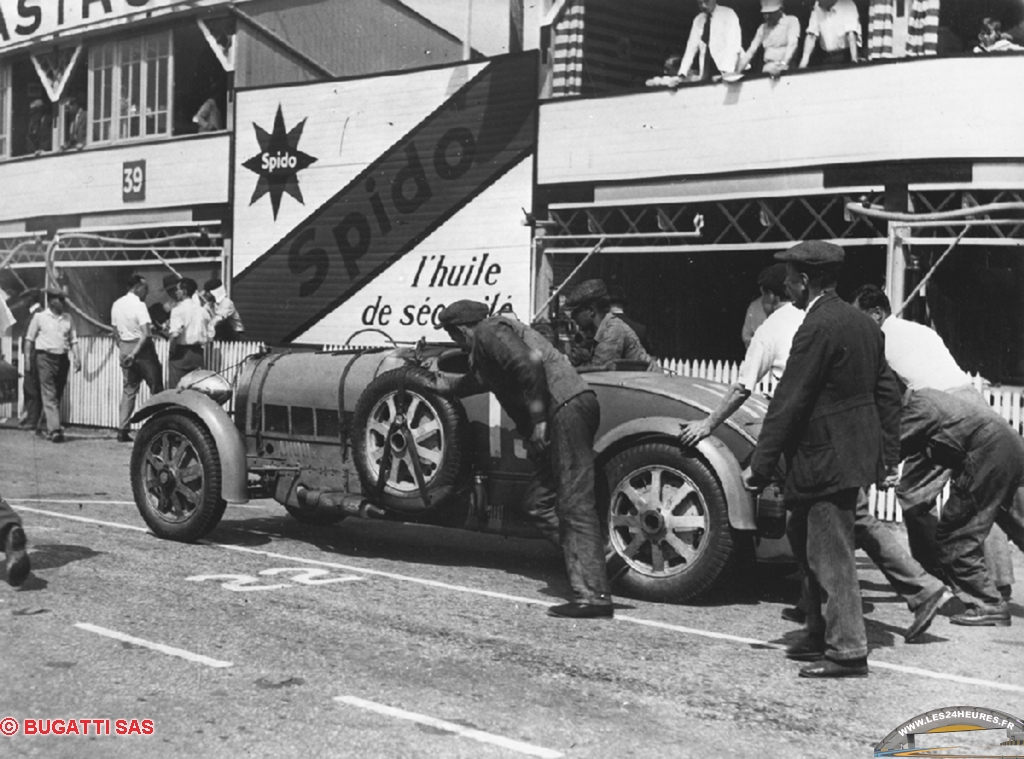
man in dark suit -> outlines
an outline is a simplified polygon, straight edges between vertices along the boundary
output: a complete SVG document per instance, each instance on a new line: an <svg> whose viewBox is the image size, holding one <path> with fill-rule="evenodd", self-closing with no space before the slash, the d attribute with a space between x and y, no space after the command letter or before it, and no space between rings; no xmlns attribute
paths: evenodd
<svg viewBox="0 0 1024 759"><path fill-rule="evenodd" d="M751 464L744 476L749 487L757 490L772 480L781 455L787 458L784 498L792 513L788 527L789 540L808 580L807 637L787 650L789 658L813 661L799 672L801 677L837 677L866 676L868 652L855 559L854 523L859 488L884 481L892 484L899 461L900 392L884 358L884 341L879 326L837 296L833 288L845 253L837 245L809 240L775 256L787 264L786 288L794 304L808 312L793 341L790 357L768 410Z"/></svg>

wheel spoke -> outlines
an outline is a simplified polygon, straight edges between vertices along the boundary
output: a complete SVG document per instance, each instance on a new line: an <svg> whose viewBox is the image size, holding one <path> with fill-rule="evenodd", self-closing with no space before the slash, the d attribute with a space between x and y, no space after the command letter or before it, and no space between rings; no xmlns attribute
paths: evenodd
<svg viewBox="0 0 1024 759"><path fill-rule="evenodd" d="M670 499L665 505L670 511L681 503L687 498L697 492L695 488L688 482L683 482Z"/></svg>
<svg viewBox="0 0 1024 759"><path fill-rule="evenodd" d="M416 413L421 404L421 399L414 395L407 393L408 403L405 415L407 420L411 423L416 417Z"/></svg>
<svg viewBox="0 0 1024 759"><path fill-rule="evenodd" d="M180 440L180 447L175 451L171 465L175 469L180 469L184 460L192 451L191 445L186 440Z"/></svg>
<svg viewBox="0 0 1024 759"><path fill-rule="evenodd" d="M199 499L199 493L183 486L180 482L175 487L174 493L179 495L194 508L198 505Z"/></svg>
<svg viewBox="0 0 1024 759"><path fill-rule="evenodd" d="M421 443L442 429L439 423L436 419L426 419L418 427L412 428L414 438L417 443Z"/></svg>
<svg viewBox="0 0 1024 759"><path fill-rule="evenodd" d="M622 552L627 558L633 558L644 543L645 539L643 535L638 533L633 536L629 544L625 546Z"/></svg>
<svg viewBox="0 0 1024 759"><path fill-rule="evenodd" d="M627 527L634 531L640 530L639 515L637 514L626 514L616 513L612 515L612 527Z"/></svg>
<svg viewBox="0 0 1024 759"><path fill-rule="evenodd" d="M652 566L653 571L659 573L664 572L665 564L663 552L660 544L655 542L651 542Z"/></svg>
<svg viewBox="0 0 1024 759"><path fill-rule="evenodd" d="M170 433L165 433L161 439L161 449L159 454L162 464L168 462L170 458L171 445L170 438Z"/></svg>
<svg viewBox="0 0 1024 759"><path fill-rule="evenodd" d="M698 551L692 545L688 544L682 540L675 534L670 533L666 536L665 540L686 563L690 563L696 558Z"/></svg>
<svg viewBox="0 0 1024 759"><path fill-rule="evenodd" d="M442 454L440 450L418 447L417 450L418 455L421 461L425 461L434 466L435 467L439 465L442 458Z"/></svg>
<svg viewBox="0 0 1024 759"><path fill-rule="evenodd" d="M376 433L386 441L391 426L389 422L383 421L371 420L367 426L367 433L369 437L371 432Z"/></svg>
<svg viewBox="0 0 1024 759"><path fill-rule="evenodd" d="M184 482L190 482L201 478L203 473L203 469L201 464L197 462L180 470L178 477L179 481Z"/></svg>
<svg viewBox="0 0 1024 759"><path fill-rule="evenodd" d="M698 513L689 512L683 515L674 515L666 516L665 521L667 529L672 532L690 532L703 529L706 529L706 521L704 516Z"/></svg>
<svg viewBox="0 0 1024 759"><path fill-rule="evenodd" d="M642 495L629 483L623 483L619 492L627 498L638 511L644 506L646 505L646 498Z"/></svg>
<svg viewBox="0 0 1024 759"><path fill-rule="evenodd" d="M648 503L655 504L661 503L663 499L661 490L662 488L662 471L659 467L651 470L651 476L650 497Z"/></svg>

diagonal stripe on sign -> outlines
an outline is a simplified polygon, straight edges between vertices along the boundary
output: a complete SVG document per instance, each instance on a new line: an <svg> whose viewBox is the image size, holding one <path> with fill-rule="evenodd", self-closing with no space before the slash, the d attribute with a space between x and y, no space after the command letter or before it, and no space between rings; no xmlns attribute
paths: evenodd
<svg viewBox="0 0 1024 759"><path fill-rule="evenodd" d="M526 53L495 58L474 78L239 275L231 293L238 309L246 315L247 333L272 344L283 344L296 338L387 269L534 150L536 111L536 54Z"/></svg>

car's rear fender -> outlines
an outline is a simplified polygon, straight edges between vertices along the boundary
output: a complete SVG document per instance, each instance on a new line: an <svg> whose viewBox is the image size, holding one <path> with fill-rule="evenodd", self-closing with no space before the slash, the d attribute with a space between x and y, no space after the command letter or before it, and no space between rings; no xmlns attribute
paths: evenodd
<svg viewBox="0 0 1024 759"><path fill-rule="evenodd" d="M227 503L238 504L248 502L248 482L245 445L241 434L223 408L206 395L193 390L181 390L174 389L164 391L154 396L133 415L131 422L141 421L168 411L183 411L197 417L209 431L214 440L221 466L221 496Z"/></svg>
<svg viewBox="0 0 1024 759"><path fill-rule="evenodd" d="M741 468L735 457L726 445L714 437L708 437L696 445L697 454L714 470L722 486L728 507L729 520L732 527L739 530L756 530L755 502L752 494L743 487ZM634 442L662 440L678 445L680 419L667 417L644 417L631 420L608 431L595 442L595 451L600 460Z"/></svg>

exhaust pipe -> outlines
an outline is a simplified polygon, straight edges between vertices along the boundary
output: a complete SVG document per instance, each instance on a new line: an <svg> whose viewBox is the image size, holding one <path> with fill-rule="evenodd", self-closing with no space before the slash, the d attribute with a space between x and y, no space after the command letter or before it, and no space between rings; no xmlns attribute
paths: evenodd
<svg viewBox="0 0 1024 759"><path fill-rule="evenodd" d="M385 512L362 497L350 494L343 491L334 491L312 490L300 485L296 489L296 493L300 506L314 510L332 512L365 519L372 518L381 518L385 517Z"/></svg>

